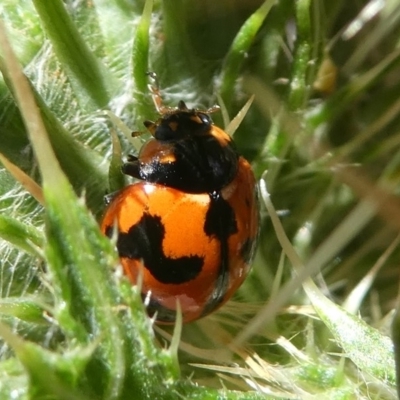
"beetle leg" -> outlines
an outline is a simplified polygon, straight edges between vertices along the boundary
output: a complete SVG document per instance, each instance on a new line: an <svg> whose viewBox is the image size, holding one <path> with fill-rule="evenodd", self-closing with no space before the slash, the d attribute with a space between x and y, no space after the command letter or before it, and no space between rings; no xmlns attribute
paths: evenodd
<svg viewBox="0 0 400 400"><path fill-rule="evenodd" d="M140 179L141 179L140 170L140 163L137 157L132 155L128 155L128 159L127 162L122 165L122 172L127 175L129 175L135 178Z"/></svg>
<svg viewBox="0 0 400 400"><path fill-rule="evenodd" d="M164 106L163 101L158 80L157 75L155 72L147 72L148 77L149 76L150 80L150 84L148 84L148 88L151 94L152 99L156 109L159 114L163 115L172 113L176 111L178 109L175 107Z"/></svg>
<svg viewBox="0 0 400 400"><path fill-rule="evenodd" d="M143 122L144 125L151 135L154 137L156 129L157 129L157 125L156 123L152 121L147 120Z"/></svg>
<svg viewBox="0 0 400 400"><path fill-rule="evenodd" d="M109 193L104 196L103 200L105 205L108 206L113 200L119 192L120 191L114 191L116 192Z"/></svg>

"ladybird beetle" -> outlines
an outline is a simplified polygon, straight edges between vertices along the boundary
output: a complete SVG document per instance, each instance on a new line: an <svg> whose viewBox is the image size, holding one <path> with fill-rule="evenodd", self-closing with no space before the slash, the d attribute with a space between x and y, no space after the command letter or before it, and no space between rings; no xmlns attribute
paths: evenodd
<svg viewBox="0 0 400 400"><path fill-rule="evenodd" d="M176 315L177 300L179 301L184 322L189 322L205 316L218 308L228 300L243 282L250 269L258 235L259 221L259 211L256 180L249 163L237 153L233 142L229 135L213 124L209 114L215 111L217 106L208 110L188 109L182 100L176 108L163 106L158 86L149 85L156 108L161 115L157 122L146 121L144 124L153 137L141 148L138 157L130 156L123 166L124 173L141 181L127 186L112 197L101 222L101 231L111 238L117 229L117 248L123 269L133 284L140 280L142 293L149 314L161 323L174 323Z"/></svg>

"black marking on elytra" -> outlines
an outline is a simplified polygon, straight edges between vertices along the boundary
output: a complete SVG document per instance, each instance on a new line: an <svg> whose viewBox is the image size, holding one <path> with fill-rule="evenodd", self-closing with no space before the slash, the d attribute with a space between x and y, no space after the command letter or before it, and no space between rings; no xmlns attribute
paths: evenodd
<svg viewBox="0 0 400 400"><path fill-rule="evenodd" d="M117 241L117 247L120 257L125 257L130 259L143 260L144 267L160 282L164 284L181 284L196 278L202 269L203 263L203 257L196 255L190 255L177 258L170 258L165 255L163 249L163 241L165 234L165 229L159 216L144 213L139 222L131 227L127 233L120 232ZM107 227L106 234L109 231Z"/></svg>
<svg viewBox="0 0 400 400"><path fill-rule="evenodd" d="M204 226L204 232L209 236L215 236L222 241L228 239L230 235L237 233L238 231L235 214L231 206L222 196L220 192L214 192L210 194L210 205L207 211Z"/></svg>
<svg viewBox="0 0 400 400"><path fill-rule="evenodd" d="M250 264L251 261L253 257L254 251L254 243L255 243L254 239L250 238L245 239L247 240L242 244L240 251L240 255L243 260L246 264Z"/></svg>
<svg viewBox="0 0 400 400"><path fill-rule="evenodd" d="M220 192L214 192L210 194L210 205L206 215L204 230L207 235L216 237L220 243L220 264L218 270L218 277L215 283L213 292L203 310L202 314L203 316L208 314L216 308L222 301L228 289L229 283L229 251L228 240L230 236L238 232L236 220L234 211L230 205L222 196Z"/></svg>

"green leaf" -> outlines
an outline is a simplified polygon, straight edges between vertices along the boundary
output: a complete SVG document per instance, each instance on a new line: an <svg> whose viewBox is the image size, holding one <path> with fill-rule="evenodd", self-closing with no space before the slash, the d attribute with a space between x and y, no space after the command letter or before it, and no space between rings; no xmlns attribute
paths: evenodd
<svg viewBox="0 0 400 400"><path fill-rule="evenodd" d="M94 348L77 348L73 351L67 352L63 354L58 354L48 351L33 343L25 342L11 332L11 330L4 325L0 323L0 335L10 344L28 373L29 379L29 395L31 399L48 398L54 398L70 400L75 399L86 399L76 391L77 384L80 379Z"/></svg>
<svg viewBox="0 0 400 400"><path fill-rule="evenodd" d="M14 398L20 400L28 400L28 378L25 372L21 363L17 358L14 357L0 362L0 392L4 399L10 399Z"/></svg>
<svg viewBox="0 0 400 400"><path fill-rule="evenodd" d="M308 74L310 67L309 59L310 61L312 39L310 14L311 2L310 0L301 0L296 2L296 13L297 29L296 48L294 54L293 72L290 87L290 92L288 101L290 109L294 110L305 107L308 94L309 94L308 87L312 82L308 82Z"/></svg>
<svg viewBox="0 0 400 400"><path fill-rule="evenodd" d="M78 194L85 192L88 204L95 214L99 214L104 207L103 198L107 184L107 175L105 167L101 165L101 157L94 151L85 147L74 139L46 104L36 90L32 88L36 104L38 104L41 113L41 117L48 133L50 141L59 162L62 168L68 176ZM0 57L0 70L5 78L8 85L14 96L16 95L10 81L9 72L3 60ZM3 148L0 143L0 150L13 161L18 153L17 149L12 149L11 154L8 147ZM11 133L11 139L24 139L26 132L19 130ZM7 141L3 143L7 147ZM20 120L20 115L16 118ZM23 147L18 150L21 152Z"/></svg>
<svg viewBox="0 0 400 400"><path fill-rule="evenodd" d="M243 25L237 34L233 42L229 51L226 56L221 74L221 79L220 94L228 109L230 108L230 104L234 90L236 81L238 77L247 53L254 40L257 33L268 14L271 8L274 4L274 1L270 0L266 0L259 8L258 10L251 15Z"/></svg>
<svg viewBox="0 0 400 400"><path fill-rule="evenodd" d="M44 313L44 309L34 299L19 297L8 297L0 300L0 314L3 316L8 316L18 318L27 322L41 323L45 322Z"/></svg>
<svg viewBox="0 0 400 400"><path fill-rule="evenodd" d="M389 337L382 334L359 318L347 312L340 307L329 300L313 285L307 281L307 293L313 305L321 319L328 328L337 343L344 351L344 355L354 362L360 370L367 373L386 384L395 385L395 370L393 346L392 342Z"/></svg>
<svg viewBox="0 0 400 400"><path fill-rule="evenodd" d="M43 234L33 226L29 226L15 219L4 214L0 214L0 237L27 252L33 255L39 256L43 256L40 250L44 242Z"/></svg>
<svg viewBox="0 0 400 400"><path fill-rule="evenodd" d="M144 117L148 111L150 98L147 87L148 81L148 77L146 74L149 70L149 64L150 26L153 4L153 0L146 0L144 9L141 17L134 37L132 51L132 76L135 83L135 96L138 108L138 117Z"/></svg>
<svg viewBox="0 0 400 400"><path fill-rule="evenodd" d="M106 106L110 100L110 96L107 83L110 79L108 74L90 50L66 10L65 6L61 0L56 0L49 2L44 2L40 0L34 0L33 2L46 32L51 41L59 60L64 67L74 85L76 94L80 97L83 105L90 103L99 108Z"/></svg>

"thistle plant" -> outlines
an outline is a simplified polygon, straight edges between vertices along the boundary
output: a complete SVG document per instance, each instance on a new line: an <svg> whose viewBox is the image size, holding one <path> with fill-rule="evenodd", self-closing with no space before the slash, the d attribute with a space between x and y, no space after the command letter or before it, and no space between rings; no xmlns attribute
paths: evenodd
<svg viewBox="0 0 400 400"><path fill-rule="evenodd" d="M399 53L400 6L394 1L239 1L142 0L79 1L1 0L0 11L0 398L9 399L322 399L396 399L396 367L400 337L396 312L400 253L399 152ZM101 234L97 224L104 210L104 195L117 190L128 183L120 171L121 160L138 149L147 138L145 134L131 138L130 131L141 132L143 120L158 118L148 91L147 71L157 72L166 104L174 107L181 99L190 106L206 109L219 103L222 113L212 115L217 126L228 126L237 115L241 122L233 136L238 149L252 164L260 184L261 228L258 249L251 274L232 301L207 318L184 326L178 319L173 327L155 325L147 315L137 286L132 286L121 272L113 242Z"/></svg>

